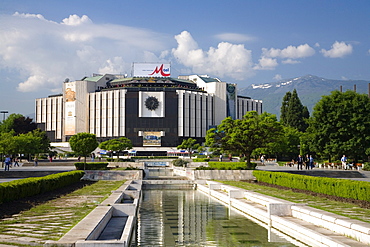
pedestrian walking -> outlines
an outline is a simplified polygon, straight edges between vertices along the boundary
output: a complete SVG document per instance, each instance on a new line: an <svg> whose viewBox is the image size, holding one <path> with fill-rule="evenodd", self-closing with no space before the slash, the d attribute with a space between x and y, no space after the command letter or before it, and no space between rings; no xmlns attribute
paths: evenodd
<svg viewBox="0 0 370 247"><path fill-rule="evenodd" d="M39 157L35 156L34 161L34 166L37 167L38 165L38 158Z"/></svg>
<svg viewBox="0 0 370 247"><path fill-rule="evenodd" d="M314 160L311 154L309 157L309 163L310 169L313 169L314 165Z"/></svg>
<svg viewBox="0 0 370 247"><path fill-rule="evenodd" d="M305 157L304 162L306 170L309 170L310 168L309 160L309 156L308 153Z"/></svg>
<svg viewBox="0 0 370 247"><path fill-rule="evenodd" d="M297 166L298 170L302 170L303 169L303 165L304 161L302 156L300 155L298 155L297 160Z"/></svg>
<svg viewBox="0 0 370 247"><path fill-rule="evenodd" d="M341 159L342 167L342 169L346 170L347 168L347 158L344 154Z"/></svg>
<svg viewBox="0 0 370 247"><path fill-rule="evenodd" d="M19 160L17 156L14 160L14 167L17 166L19 167Z"/></svg>
<svg viewBox="0 0 370 247"><path fill-rule="evenodd" d="M5 168L4 166L5 170L5 171L9 171L10 166L11 162L11 158L8 156L6 156L5 161Z"/></svg>

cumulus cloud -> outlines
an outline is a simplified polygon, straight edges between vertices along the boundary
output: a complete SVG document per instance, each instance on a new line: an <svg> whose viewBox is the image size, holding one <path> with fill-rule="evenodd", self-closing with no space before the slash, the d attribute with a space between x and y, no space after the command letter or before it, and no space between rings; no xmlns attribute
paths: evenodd
<svg viewBox="0 0 370 247"><path fill-rule="evenodd" d="M290 59L285 59L287 60L283 60L282 63L285 64L294 64L301 63L301 61Z"/></svg>
<svg viewBox="0 0 370 247"><path fill-rule="evenodd" d="M277 49L273 48L269 49L263 48L262 50L263 56L270 57L274 57L285 58L294 59L307 57L311 56L315 54L315 50L307 44L303 44L305 45L293 46L291 45L281 50L282 49Z"/></svg>
<svg viewBox="0 0 370 247"><path fill-rule="evenodd" d="M347 44L344 42L340 42L336 41L331 47L331 49L329 50L322 49L320 52L326 57L333 58L339 58L352 54L353 48L351 44Z"/></svg>
<svg viewBox="0 0 370 247"><path fill-rule="evenodd" d="M183 31L183 32L175 36L178 46L172 49L172 53L179 63L191 68L194 73L211 74L220 77L230 77L237 80L241 80L250 77L254 74L252 67L253 65L251 51L244 48L244 45L237 45L226 42L219 43L217 47L210 47L208 51L199 48L197 43L188 31Z"/></svg>
<svg viewBox="0 0 370 247"><path fill-rule="evenodd" d="M257 63L254 67L255 70L274 70L279 64L277 59L283 59L281 62L284 64L295 64L300 63L299 59L312 56L315 54L315 50L307 44L303 44L305 45L293 46L291 45L283 49L278 49L272 48L268 49L266 48L262 48L262 54L258 64Z"/></svg>
<svg viewBox="0 0 370 247"><path fill-rule="evenodd" d="M81 17L80 17L77 15L70 15L69 18L67 18L63 19L62 23L67 25L74 26L80 25L83 24L88 24L92 23L92 22L88 16L84 15Z"/></svg>
<svg viewBox="0 0 370 247"><path fill-rule="evenodd" d="M253 69L258 70L274 70L278 65L278 64L277 60L272 58L266 57L265 58L264 56L259 59L259 63L253 67Z"/></svg>
<svg viewBox="0 0 370 247"><path fill-rule="evenodd" d="M147 30L119 25L103 24L96 24L87 16L71 15L60 22L51 21L38 14L16 13L12 15L0 15L0 59L0 69L10 69L18 72L24 81L17 81L19 91L26 92L35 91L41 88L56 91L60 90L61 83L67 76L73 80L79 79L86 75L88 76L95 72L106 73L130 73L132 61L152 62L161 60L154 54L160 54L164 50L169 48L169 37L161 33L157 33Z"/></svg>
<svg viewBox="0 0 370 247"><path fill-rule="evenodd" d="M235 42L240 43L249 41L253 41L257 38L254 37L242 34L234 33L223 33L215 35L216 38L223 41Z"/></svg>

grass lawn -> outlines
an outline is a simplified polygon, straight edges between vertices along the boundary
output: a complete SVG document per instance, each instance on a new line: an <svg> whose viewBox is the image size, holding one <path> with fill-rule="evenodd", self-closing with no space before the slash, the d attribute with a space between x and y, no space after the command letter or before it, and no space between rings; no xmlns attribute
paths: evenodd
<svg viewBox="0 0 370 247"><path fill-rule="evenodd" d="M34 207L17 215L10 219L5 219L0 222L0 234L11 235L15 235L21 237L29 237L35 235L37 238L45 240L57 240L70 230L75 225L79 222L99 204L103 201L110 195L112 190L118 189L125 181L99 181L95 183L84 187L69 194Z"/></svg>

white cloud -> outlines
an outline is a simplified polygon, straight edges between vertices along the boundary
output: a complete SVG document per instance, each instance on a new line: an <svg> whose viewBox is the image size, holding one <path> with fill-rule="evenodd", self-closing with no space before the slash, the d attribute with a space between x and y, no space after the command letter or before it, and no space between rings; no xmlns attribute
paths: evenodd
<svg viewBox="0 0 370 247"><path fill-rule="evenodd" d="M344 56L352 54L353 48L351 44L347 44L344 42L339 42L337 41L332 45L330 50L327 50L323 49L320 51L325 57L336 58L344 57Z"/></svg>
<svg viewBox="0 0 370 247"><path fill-rule="evenodd" d="M194 73L210 74L219 77L230 77L237 80L241 80L250 77L254 74L252 67L252 58L250 50L245 49L244 45L237 45L226 42L222 42L218 44L217 48L210 47L208 51L205 51L199 48L196 42L188 31L183 31L183 32L175 36L175 38L178 44L177 48L172 49L172 53L179 63L191 68Z"/></svg>
<svg viewBox="0 0 370 247"><path fill-rule="evenodd" d="M234 33L223 33L215 35L216 38L220 40L225 41L241 43L249 41L253 41L257 38L254 37L242 34Z"/></svg>
<svg viewBox="0 0 370 247"><path fill-rule="evenodd" d="M88 16L84 15L81 17L80 17L77 15L70 15L69 18L67 18L63 19L62 23L68 25L75 26L83 24L91 24L92 22Z"/></svg>
<svg viewBox="0 0 370 247"><path fill-rule="evenodd" d="M293 46L291 45L281 50L282 49L277 49L273 48L269 49L269 50L265 48L262 49L263 56L268 57L272 57L272 58L276 57L283 58L287 58L294 59L307 57L311 56L315 54L315 50L307 44L303 44L305 45Z"/></svg>
<svg viewBox="0 0 370 247"><path fill-rule="evenodd" d="M282 76L280 74L276 74L273 78L273 79L278 81L281 80L282 80Z"/></svg>
<svg viewBox="0 0 370 247"><path fill-rule="evenodd" d="M259 60L259 63L256 65L255 65L253 69L258 70L274 70L278 65L278 64L277 60L273 58L267 57L262 56Z"/></svg>
<svg viewBox="0 0 370 247"><path fill-rule="evenodd" d="M285 59L287 60L283 60L282 63L285 64L293 64L302 63L300 61L291 59Z"/></svg>
<svg viewBox="0 0 370 247"><path fill-rule="evenodd" d="M61 83L67 76L73 80L79 79L86 75L88 76L95 72L106 73L130 73L132 62L150 60L151 62L161 60L155 56L164 50L169 48L170 39L167 35L146 30L119 25L103 24L96 24L87 16L71 15L60 23L46 19L41 15L16 13L12 15L0 15L0 69L10 69L14 71L18 71L23 80L17 82L19 91L28 92L40 90L40 88L55 91L61 90Z"/></svg>

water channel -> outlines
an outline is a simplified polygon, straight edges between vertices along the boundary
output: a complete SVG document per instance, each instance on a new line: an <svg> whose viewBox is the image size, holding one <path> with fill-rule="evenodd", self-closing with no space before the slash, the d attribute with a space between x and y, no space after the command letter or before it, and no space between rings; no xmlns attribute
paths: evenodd
<svg viewBox="0 0 370 247"><path fill-rule="evenodd" d="M131 246L236 246L305 246L300 243L293 240L288 237L281 237L246 217L237 211L233 210L198 191L194 190L144 190L139 212L136 231Z"/></svg>

